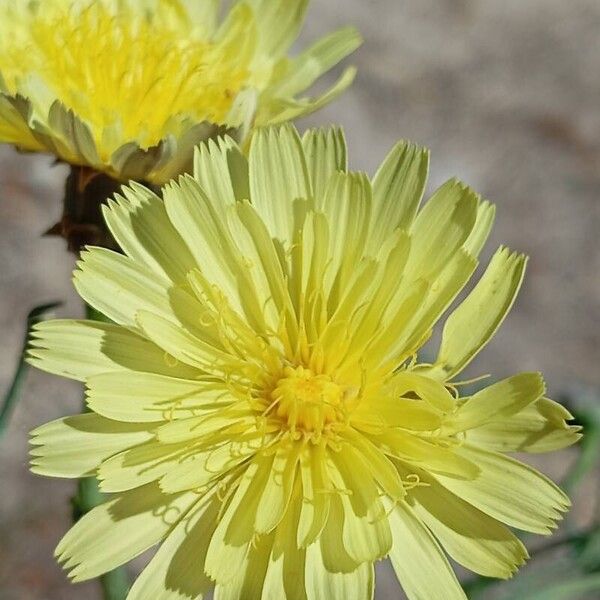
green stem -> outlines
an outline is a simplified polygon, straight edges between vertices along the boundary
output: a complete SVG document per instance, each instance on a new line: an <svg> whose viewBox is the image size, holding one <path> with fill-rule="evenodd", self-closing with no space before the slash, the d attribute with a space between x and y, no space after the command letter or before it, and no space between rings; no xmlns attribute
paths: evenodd
<svg viewBox="0 0 600 600"><path fill-rule="evenodd" d="M94 477L80 479L78 483L77 494L73 499L73 518L75 522L94 508L102 504L106 499L99 488L97 479ZM104 600L126 600L130 585L129 578L124 567L119 567L99 577L99 582L103 591ZM100 321L105 320L102 315L90 307L86 307L86 315L88 319ZM87 406L84 405L84 411L88 411Z"/></svg>
<svg viewBox="0 0 600 600"><path fill-rule="evenodd" d="M36 324L43 320L46 313L59 306L60 303L55 302L39 306L30 311L27 317L23 342L18 365L9 388L3 399L0 409L0 437L8 427L9 420L21 395L22 389L29 366L26 361L26 357L31 329Z"/></svg>

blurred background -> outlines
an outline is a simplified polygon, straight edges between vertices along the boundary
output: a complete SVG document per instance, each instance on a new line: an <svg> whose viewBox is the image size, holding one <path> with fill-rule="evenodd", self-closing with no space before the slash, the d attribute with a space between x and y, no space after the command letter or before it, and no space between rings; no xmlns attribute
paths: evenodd
<svg viewBox="0 0 600 600"><path fill-rule="evenodd" d="M298 125L305 127L335 122L346 128L353 168L372 172L398 138L408 138L432 149L431 188L456 175L498 205L497 222L483 262L503 243L532 257L523 290L502 330L470 369L470 374L492 373L496 379L521 370L541 370L545 374L551 397L565 401L589 427L586 447L536 459L535 464L558 481L568 475L574 501L572 514L555 538L526 540L535 558L513 584L497 586L478 580L467 585L471 598L558 599L600 598L600 550L600 537L586 534L600 517L600 478L597 464L600 415L600 246L600 3L596 0L343 0L313 0L301 44L348 23L359 27L366 42L351 61L360 68L356 84L341 100ZM0 444L0 599L5 600L69 600L101 598L95 584L71 586L52 558L54 546L69 526L74 483L36 477L27 472L28 430L52 419L80 411L80 386L35 372L28 376L24 395ZM64 303L56 314L71 317L82 315L70 281L72 262L61 239L40 237L58 218L65 170L47 158L19 155L10 148L0 147L0 394L9 386L23 336L25 316L35 305L56 300ZM403 598L387 566L381 564L377 599ZM569 543L549 546L564 537Z"/></svg>

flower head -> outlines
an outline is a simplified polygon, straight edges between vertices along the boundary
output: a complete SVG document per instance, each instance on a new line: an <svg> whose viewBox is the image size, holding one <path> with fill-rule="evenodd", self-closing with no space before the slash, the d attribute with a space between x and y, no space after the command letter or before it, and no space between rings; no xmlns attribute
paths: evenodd
<svg viewBox="0 0 600 600"><path fill-rule="evenodd" d="M357 47L361 41L355 30L347 29L330 34L292 60L286 56L300 29L308 0L239 0L221 24L218 19L219 0L55 0L0 1L0 140L25 150L51 153L70 164L90 167L122 181L131 179L160 184L189 169L195 144L226 130L239 139L244 137L250 127L281 122L307 114L333 99L351 83L355 69L348 68L334 87L317 99L296 96Z"/></svg>
<svg viewBox="0 0 600 600"><path fill-rule="evenodd" d="M439 319L471 277L494 218L494 207L458 181L448 181L419 209L428 170L428 152L403 141L392 150L372 181L365 174L347 171L345 140L339 130L310 131L301 139L291 126L257 131L247 159L230 138L208 143L197 150L194 176L184 176L164 188L164 202L139 184L126 188L105 210L106 220L125 255L93 247L83 254L74 280L81 297L113 322L55 321L36 326L30 361L47 371L86 382L90 413L61 419L34 431L33 470L60 478L97 474L103 490L116 495L75 524L56 550L75 581L92 578L163 542L129 594L130 600L153 598L198 598L215 585L218 598L363 599L373 595L373 562L388 556L410 599L465 598L445 555L484 576L509 578L528 555L509 527L548 535L570 501L549 479L504 453L550 451L573 444L579 437L567 411L547 397L539 373L520 373L465 398L455 378L492 337L511 306L522 281L526 258L500 248L478 283L447 320L436 362L422 365L417 354Z"/></svg>

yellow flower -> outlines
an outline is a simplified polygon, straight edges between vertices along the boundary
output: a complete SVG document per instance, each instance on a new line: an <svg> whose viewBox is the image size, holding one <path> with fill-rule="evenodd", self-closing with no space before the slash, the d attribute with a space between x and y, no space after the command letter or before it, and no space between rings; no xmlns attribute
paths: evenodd
<svg viewBox="0 0 600 600"><path fill-rule="evenodd" d="M371 182L365 174L347 171L345 138L338 130L310 131L301 139L291 126L257 131L246 159L234 142L227 138L201 146L195 155L195 172L165 186L164 201L136 183L105 207L106 222L126 255L94 247L83 254L74 281L82 298L113 322L55 321L36 326L29 360L43 370L86 382L90 413L57 420L33 432L34 472L67 478L98 474L103 491L116 494L77 523L58 545L57 554L76 582L93 578L163 542L133 587L128 600L201 598L214 584L218 599L361 600L373 597L373 562L389 556L409 599L450 600L465 597L445 555L481 575L508 579L528 557L524 546L507 526L548 535L570 501L548 478L503 453L552 451L573 444L579 436L566 410L545 396L545 385L539 373L521 373L462 398L455 378L493 336L511 307L524 273L526 258L500 247L477 285L446 321L436 362L422 365L416 355L439 319L471 277L493 221L494 207L463 184L451 179L419 210L428 168L428 152L405 141L395 146Z"/></svg>
<svg viewBox="0 0 600 600"><path fill-rule="evenodd" d="M90 167L123 181L131 179L161 184L191 167L194 145L224 130L242 140L251 127L284 122L308 114L332 100L351 84L356 70L349 67L331 89L318 98L297 97L360 44L358 32L349 28L332 33L293 59L286 56L300 29L309 0L238 0L222 24L218 20L220 0L0 0L0 140L28 151L49 152L70 164Z"/></svg>

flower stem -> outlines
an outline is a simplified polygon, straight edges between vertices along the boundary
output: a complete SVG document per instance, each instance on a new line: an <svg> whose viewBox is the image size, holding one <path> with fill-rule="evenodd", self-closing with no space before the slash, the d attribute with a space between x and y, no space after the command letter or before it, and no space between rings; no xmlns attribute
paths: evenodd
<svg viewBox="0 0 600 600"><path fill-rule="evenodd" d="M99 488L97 479L94 476L89 478L83 478L79 480L76 495L73 499L73 520L77 521L84 515L104 502L106 498ZM99 582L102 588L104 600L125 600L130 587L129 578L124 567L119 567L103 575L99 578ZM88 319L100 321L105 321L104 317L90 307L86 306L86 315ZM84 411L88 411L87 406L84 405Z"/></svg>

